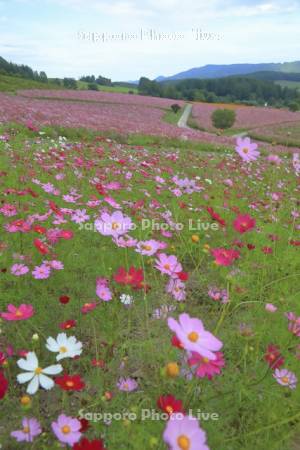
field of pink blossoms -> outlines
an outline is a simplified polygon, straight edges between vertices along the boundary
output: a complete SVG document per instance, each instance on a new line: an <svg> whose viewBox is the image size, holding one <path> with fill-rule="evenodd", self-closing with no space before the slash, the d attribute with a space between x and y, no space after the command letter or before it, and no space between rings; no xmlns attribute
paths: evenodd
<svg viewBox="0 0 300 450"><path fill-rule="evenodd" d="M61 136L54 139L31 126L4 125L0 129L0 276L1 280L0 327L0 445L3 450L54 450L65 448L76 450L293 450L300 435L299 389L300 339L299 277L300 269L300 155L262 154L259 147L248 139L240 139L225 153L200 153L187 145L180 149L125 145L104 137L99 133L85 136L79 141ZM68 104L11 97L6 118L17 113L39 125L50 120L74 122L87 119L84 112L97 116L97 106Z"/></svg>
<svg viewBox="0 0 300 450"><path fill-rule="evenodd" d="M35 126L44 126L85 127L93 130L114 132L121 134L140 134L204 142L221 146L234 146L235 139L231 137L197 130L189 128L185 129L178 128L176 124L167 123L163 118L175 100L135 95L103 92L85 91L54 91L30 90L28 91L20 91L18 95L11 95L0 93L0 123L15 122L25 124L31 123ZM286 111L267 108L260 108L242 107L237 109L237 121L235 127L250 129L254 127L299 120L300 113L293 113ZM193 113L194 119L199 125L212 131L210 115L216 106L209 104L193 104ZM287 148L284 141L281 145L272 145L264 142L263 147L268 151L295 151L298 147ZM183 102L179 101L180 106L184 106Z"/></svg>

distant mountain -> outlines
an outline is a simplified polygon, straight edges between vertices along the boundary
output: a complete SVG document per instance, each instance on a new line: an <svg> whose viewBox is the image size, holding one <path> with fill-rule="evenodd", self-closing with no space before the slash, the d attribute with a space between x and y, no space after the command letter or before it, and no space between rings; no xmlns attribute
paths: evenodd
<svg viewBox="0 0 300 450"><path fill-rule="evenodd" d="M295 62L275 63L249 64L214 65L207 65L202 67L194 68L179 73L169 77L160 76L156 78L156 81L161 82L171 80L194 79L208 79L221 78L236 75L246 75L257 72L265 72L270 71L274 72L295 73L300 73L300 60Z"/></svg>

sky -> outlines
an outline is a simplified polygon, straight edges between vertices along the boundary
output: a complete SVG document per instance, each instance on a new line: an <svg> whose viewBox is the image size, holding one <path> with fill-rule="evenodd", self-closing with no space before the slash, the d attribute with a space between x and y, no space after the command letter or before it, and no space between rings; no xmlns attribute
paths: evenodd
<svg viewBox="0 0 300 450"><path fill-rule="evenodd" d="M198 67L208 64L258 63L263 62L280 62L300 60L300 0L115 0L0 0L0 56L10 61L31 66L34 70L45 71L49 77L78 77L89 74L102 75L110 78L114 81L137 80L143 75L153 79L160 75L169 76L193 67Z"/></svg>

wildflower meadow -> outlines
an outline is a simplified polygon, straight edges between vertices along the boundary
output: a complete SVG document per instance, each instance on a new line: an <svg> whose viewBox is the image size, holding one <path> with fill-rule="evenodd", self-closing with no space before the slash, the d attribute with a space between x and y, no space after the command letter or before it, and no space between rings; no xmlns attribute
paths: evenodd
<svg viewBox="0 0 300 450"><path fill-rule="evenodd" d="M0 447L4 450L53 450L63 448L78 450L267 450L296 449L300 434L300 339L300 235L300 157L298 151L270 152L248 138L230 139L222 150L199 151L187 139L171 144L135 144L102 134L97 125L99 106L51 100L40 114L36 105L43 109L43 100L29 99L29 94L11 99L3 94L3 102L11 105L2 111L0 133L0 218L1 292L0 315ZM125 108L137 115L142 111L143 130L160 116L166 100L148 100L149 105L133 103ZM92 112L92 132L75 133L82 116ZM20 125L11 123L24 107L26 111ZM55 131L60 124L75 127L67 133ZM119 108L125 128L130 118ZM105 106L110 115L121 106Z"/></svg>

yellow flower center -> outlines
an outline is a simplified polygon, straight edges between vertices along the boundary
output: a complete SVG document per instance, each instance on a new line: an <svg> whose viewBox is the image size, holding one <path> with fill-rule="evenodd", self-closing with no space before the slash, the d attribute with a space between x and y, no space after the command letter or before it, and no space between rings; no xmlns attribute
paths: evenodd
<svg viewBox="0 0 300 450"><path fill-rule="evenodd" d="M63 434L69 434L71 430L71 428L67 425L66 425L62 427L61 430Z"/></svg>
<svg viewBox="0 0 300 450"><path fill-rule="evenodd" d="M16 316L18 317L22 317L23 315L23 314L18 308L15 313Z"/></svg>
<svg viewBox="0 0 300 450"><path fill-rule="evenodd" d="M247 154L249 151L249 149L245 147L245 148L242 149L243 153Z"/></svg>
<svg viewBox="0 0 300 450"><path fill-rule="evenodd" d="M25 426L22 431L27 434L30 432L30 428L27 426Z"/></svg>
<svg viewBox="0 0 300 450"><path fill-rule="evenodd" d="M73 387L74 386L74 382L72 381L67 381L66 384L68 387Z"/></svg>
<svg viewBox="0 0 300 450"><path fill-rule="evenodd" d="M147 251L151 251L152 249L153 248L149 245L143 245L143 249Z"/></svg>
<svg viewBox="0 0 300 450"><path fill-rule="evenodd" d="M165 408L167 413L170 414L172 414L174 411L172 407L170 406L168 406Z"/></svg>
<svg viewBox="0 0 300 450"><path fill-rule="evenodd" d="M203 361L204 363L208 363L209 362L209 358L205 357L204 356Z"/></svg>
<svg viewBox="0 0 300 450"><path fill-rule="evenodd" d="M34 372L37 376L38 375L41 374L43 369L41 367L37 367Z"/></svg>
<svg viewBox="0 0 300 450"><path fill-rule="evenodd" d="M165 264L164 267L166 270L170 270L170 265L169 264Z"/></svg>
<svg viewBox="0 0 300 450"><path fill-rule="evenodd" d="M119 223L115 222L113 222L112 225L112 229L115 230L119 228L120 227Z"/></svg>
<svg viewBox="0 0 300 450"><path fill-rule="evenodd" d="M197 332L193 331L194 332L189 333L188 338L191 342L197 342L199 338L199 334Z"/></svg>
<svg viewBox="0 0 300 450"><path fill-rule="evenodd" d="M66 353L67 352L67 348L65 346L61 346L59 350L60 353Z"/></svg>
<svg viewBox="0 0 300 450"><path fill-rule="evenodd" d="M190 448L190 439L185 435L180 435L177 440L177 443L180 448L180 449L185 450L189 450Z"/></svg>
<svg viewBox="0 0 300 450"><path fill-rule="evenodd" d="M286 376L285 376L281 378L282 382L288 384L289 382L289 378Z"/></svg>

